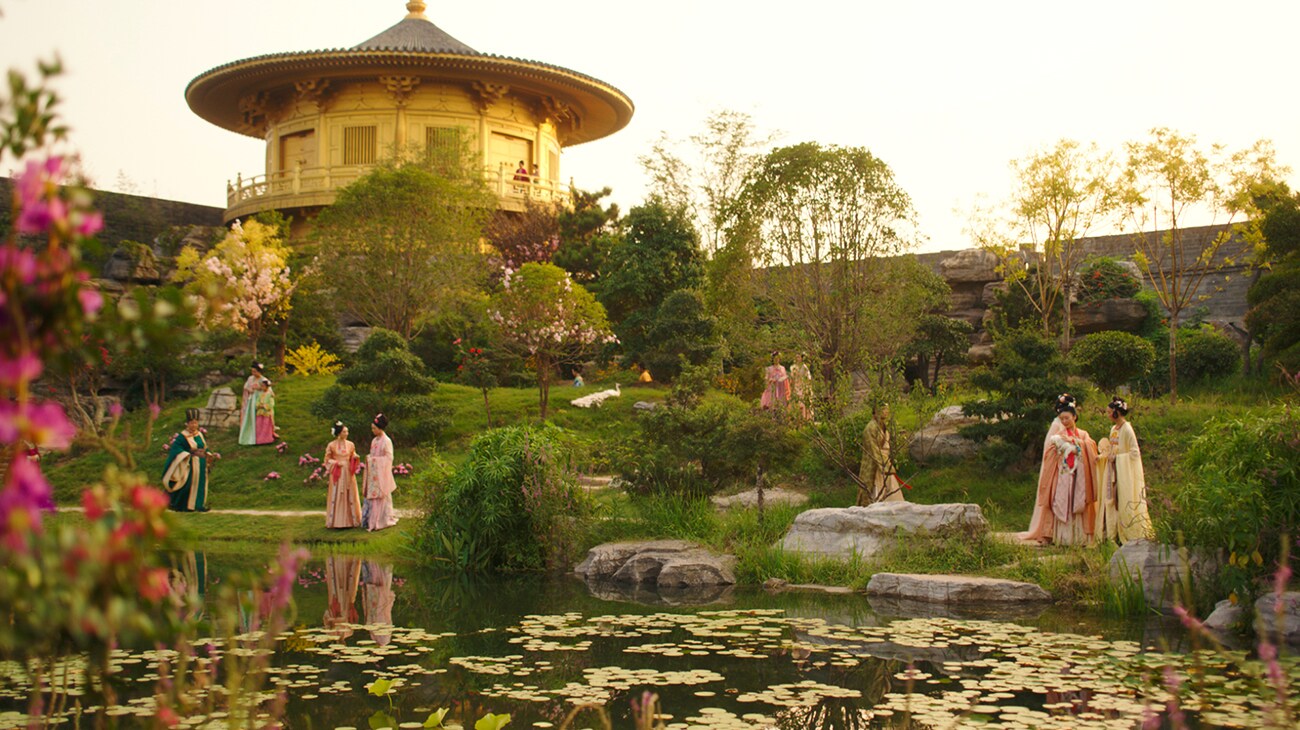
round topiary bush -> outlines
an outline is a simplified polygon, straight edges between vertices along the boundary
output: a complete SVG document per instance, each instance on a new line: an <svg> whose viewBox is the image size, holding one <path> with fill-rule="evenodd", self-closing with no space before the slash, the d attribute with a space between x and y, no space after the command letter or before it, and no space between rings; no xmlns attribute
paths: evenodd
<svg viewBox="0 0 1300 730"><path fill-rule="evenodd" d="M1200 329L1180 331L1177 340L1178 355L1177 362L1179 382L1195 382L1213 378L1227 377L1236 374L1240 366L1241 356L1239 346L1233 339L1212 327L1203 325Z"/></svg>
<svg viewBox="0 0 1300 730"><path fill-rule="evenodd" d="M1105 391L1109 392L1122 385L1144 376L1149 372L1156 359L1156 351L1151 343L1138 336L1125 332L1112 330L1091 334L1076 342L1070 352L1070 359L1078 371Z"/></svg>

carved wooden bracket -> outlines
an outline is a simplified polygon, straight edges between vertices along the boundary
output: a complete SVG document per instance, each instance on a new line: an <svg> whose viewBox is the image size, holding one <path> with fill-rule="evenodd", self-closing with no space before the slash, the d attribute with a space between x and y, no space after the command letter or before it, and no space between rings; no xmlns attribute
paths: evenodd
<svg viewBox="0 0 1300 730"><path fill-rule="evenodd" d="M399 107L404 107L410 96L419 85L421 81L420 77L412 76L400 76L393 75L379 77L378 80Z"/></svg>
<svg viewBox="0 0 1300 730"><path fill-rule="evenodd" d="M294 85L297 101L315 104L319 110L323 111L330 97L335 89L331 88L331 83L329 79L318 78L295 81Z"/></svg>
<svg viewBox="0 0 1300 730"><path fill-rule="evenodd" d="M255 93L246 95L240 98L238 102L242 125L247 131L256 132L259 136L264 135L272 121L272 117L275 107L275 103L270 93L266 91L260 91Z"/></svg>
<svg viewBox="0 0 1300 730"><path fill-rule="evenodd" d="M486 112L490 106L504 98L509 91L509 85L475 81L471 83L471 88L477 104L481 112Z"/></svg>
<svg viewBox="0 0 1300 730"><path fill-rule="evenodd" d="M557 125L568 120L576 120L576 114L571 106L550 96L544 96L540 98L538 105L539 116L543 118L551 121Z"/></svg>

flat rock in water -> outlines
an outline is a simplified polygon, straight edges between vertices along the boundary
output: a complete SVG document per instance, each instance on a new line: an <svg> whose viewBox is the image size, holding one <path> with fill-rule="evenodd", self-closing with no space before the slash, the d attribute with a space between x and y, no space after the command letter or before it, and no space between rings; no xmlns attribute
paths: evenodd
<svg viewBox="0 0 1300 730"><path fill-rule="evenodd" d="M662 589L735 584L735 557L728 555L715 553L696 543L679 540L659 540L602 544L591 549L585 559L574 569L575 573L590 581L607 581L631 585L656 586Z"/></svg>
<svg viewBox="0 0 1300 730"><path fill-rule="evenodd" d="M781 543L782 549L812 556L845 558L874 556L895 542L898 536L982 535L988 531L988 525L978 505L957 503L926 505L903 502L876 503L867 507L825 508L805 511L797 517Z"/></svg>
<svg viewBox="0 0 1300 730"><path fill-rule="evenodd" d="M738 507L752 508L758 504L758 489L752 489L737 494L725 496L715 496L710 499L716 507L723 509ZM764 502L769 505L778 504L802 505L808 501L808 497L802 493L775 487L764 489Z"/></svg>
<svg viewBox="0 0 1300 730"><path fill-rule="evenodd" d="M1048 602L1053 599L1048 592L1036 584L977 576L876 573L869 582L866 591L869 596L880 596L942 604L999 604Z"/></svg>

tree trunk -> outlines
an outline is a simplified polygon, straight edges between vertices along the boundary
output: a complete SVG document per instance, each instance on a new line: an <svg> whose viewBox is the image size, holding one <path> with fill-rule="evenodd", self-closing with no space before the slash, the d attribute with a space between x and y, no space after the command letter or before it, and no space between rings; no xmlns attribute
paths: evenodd
<svg viewBox="0 0 1300 730"><path fill-rule="evenodd" d="M482 391L484 400L487 425L488 429L492 428L492 422L490 409L489 392L485 387Z"/></svg>
<svg viewBox="0 0 1300 730"><path fill-rule="evenodd" d="M1170 401L1171 405L1177 403L1177 367L1176 363L1177 321L1177 315L1171 311L1169 318L1169 370L1170 392Z"/></svg>
<svg viewBox="0 0 1300 730"><path fill-rule="evenodd" d="M930 392L931 395L937 395L937 390L939 383L940 371L942 364L942 353L937 353L935 357L933 376L931 379Z"/></svg>
<svg viewBox="0 0 1300 730"><path fill-rule="evenodd" d="M1061 339L1061 350L1065 353L1069 352L1072 326L1072 312L1070 288L1069 280L1067 275L1062 287L1063 309L1063 325Z"/></svg>
<svg viewBox="0 0 1300 730"><path fill-rule="evenodd" d="M547 416L549 395L550 375L550 364L549 360L538 357L537 362L538 372L540 421L545 421Z"/></svg>

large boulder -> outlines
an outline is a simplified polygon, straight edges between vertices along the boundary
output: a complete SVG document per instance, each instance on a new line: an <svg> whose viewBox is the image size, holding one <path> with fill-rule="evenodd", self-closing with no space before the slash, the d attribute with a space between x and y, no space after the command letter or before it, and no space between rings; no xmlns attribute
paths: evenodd
<svg viewBox="0 0 1300 730"><path fill-rule="evenodd" d="M591 549L585 559L573 571L590 582L609 581L620 584L653 585L661 589L700 586L730 585L735 583L735 558L729 555L717 554L696 543L679 540L649 541L601 544Z"/></svg>
<svg viewBox="0 0 1300 730"><path fill-rule="evenodd" d="M1143 540L1125 543L1113 554L1108 567L1110 579L1115 584L1133 580L1140 584L1148 606L1163 613L1172 613L1175 604L1187 602L1182 586L1189 581L1194 584L1209 581L1221 566L1219 558L1211 552L1177 547Z"/></svg>
<svg viewBox="0 0 1300 730"><path fill-rule="evenodd" d="M104 277L119 282L157 285L161 283L162 277L161 269L153 252L149 247L133 242L124 242L112 251L104 265L103 272Z"/></svg>
<svg viewBox="0 0 1300 730"><path fill-rule="evenodd" d="M1134 299L1123 298L1104 300L1078 305L1072 308L1071 317L1072 327L1076 335L1084 335L1107 330L1116 330L1135 332L1141 328L1148 314L1146 306Z"/></svg>
<svg viewBox="0 0 1300 730"><path fill-rule="evenodd" d="M1258 624L1257 625L1261 637L1273 640L1280 636L1281 640L1293 644L1300 643L1300 592L1288 591L1280 595L1270 592L1258 599L1255 604Z"/></svg>
<svg viewBox="0 0 1300 730"><path fill-rule="evenodd" d="M869 581L866 591L869 596L887 597L939 604L1007 604L1048 602L1052 600L1051 595L1038 585L1024 582L976 576L876 573Z"/></svg>
<svg viewBox="0 0 1300 730"><path fill-rule="evenodd" d="M1000 263L997 255L985 250L976 248L960 250L940 263L940 275L951 285L955 283L982 283L999 280L1000 276L996 270Z"/></svg>
<svg viewBox="0 0 1300 730"><path fill-rule="evenodd" d="M826 508L805 511L797 517L780 544L784 550L817 557L849 558L853 556L868 557L876 555L893 544L899 535L924 536L965 535L972 536L986 534L988 525L979 506L972 504L942 504L926 505L907 502L883 502L864 507Z"/></svg>
<svg viewBox="0 0 1300 730"><path fill-rule="evenodd" d="M959 459L972 457L979 448L975 442L960 435L960 428L979 422L979 418L963 414L961 405L953 405L940 410L925 427L915 433L909 445L909 453L916 462L923 463L937 459Z"/></svg>
<svg viewBox="0 0 1300 730"><path fill-rule="evenodd" d="M222 387L213 390L205 407L200 409L200 425L205 428L231 428L238 427L240 422L239 400L233 390L229 387Z"/></svg>

